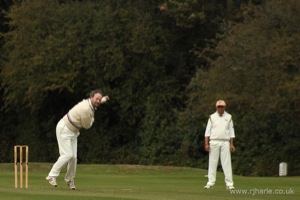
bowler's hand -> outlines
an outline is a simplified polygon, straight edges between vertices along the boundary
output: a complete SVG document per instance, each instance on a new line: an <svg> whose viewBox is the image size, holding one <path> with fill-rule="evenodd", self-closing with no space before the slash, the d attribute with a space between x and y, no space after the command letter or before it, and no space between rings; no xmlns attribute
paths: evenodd
<svg viewBox="0 0 300 200"><path fill-rule="evenodd" d="M102 96L101 103L102 104L106 102L109 101L109 96L104 96L103 98Z"/></svg>

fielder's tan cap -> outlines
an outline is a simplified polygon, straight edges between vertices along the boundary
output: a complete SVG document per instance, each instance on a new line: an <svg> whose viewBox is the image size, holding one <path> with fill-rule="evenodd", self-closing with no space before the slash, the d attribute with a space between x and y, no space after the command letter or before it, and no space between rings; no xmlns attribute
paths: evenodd
<svg viewBox="0 0 300 200"><path fill-rule="evenodd" d="M226 104L224 100L218 100L216 103L216 107L221 106L226 106Z"/></svg>

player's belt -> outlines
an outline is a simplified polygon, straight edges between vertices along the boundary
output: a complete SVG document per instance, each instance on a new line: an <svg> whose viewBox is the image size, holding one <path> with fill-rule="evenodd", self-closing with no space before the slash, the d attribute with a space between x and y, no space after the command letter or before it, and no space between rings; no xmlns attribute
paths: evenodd
<svg viewBox="0 0 300 200"><path fill-rule="evenodd" d="M79 129L81 128L76 125L75 124L71 119L69 116L69 114L67 114L67 117L69 121L75 128Z"/></svg>

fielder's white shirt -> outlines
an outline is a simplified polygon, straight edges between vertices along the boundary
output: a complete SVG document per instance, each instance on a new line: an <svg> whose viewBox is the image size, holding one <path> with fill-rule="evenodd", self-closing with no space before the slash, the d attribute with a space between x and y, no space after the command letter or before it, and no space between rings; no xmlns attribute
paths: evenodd
<svg viewBox="0 0 300 200"><path fill-rule="evenodd" d="M212 140L230 140L230 138L234 138L235 136L235 134L233 126L232 116L228 113L225 111L221 117L218 112L213 113L209 118L208 121L205 133L205 137L209 137L211 141Z"/></svg>

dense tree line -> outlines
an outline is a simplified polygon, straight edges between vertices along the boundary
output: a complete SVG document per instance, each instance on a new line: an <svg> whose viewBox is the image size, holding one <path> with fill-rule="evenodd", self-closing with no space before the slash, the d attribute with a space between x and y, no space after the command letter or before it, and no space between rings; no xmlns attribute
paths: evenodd
<svg viewBox="0 0 300 200"><path fill-rule="evenodd" d="M12 162L12 148L14 144L29 144L31 161L52 162L57 158L57 147L55 135L55 127L58 120L76 103L86 97L90 90L100 88L112 98L109 104L104 105L96 112L96 121L92 129L81 131L78 154L79 162L86 163L114 163L176 165L207 168L207 156L203 148L203 138L208 115L214 112L214 102L218 99L225 99L228 104L228 110L234 117L237 140L237 152L233 157L234 173L245 175L278 175L278 164L283 161L288 162L290 174L298 174L300 169L298 154L300 149L299 133L299 83L300 79L299 30L299 13L300 3L296 0L278 1L215 0L210 2L202 0L168 0L164 1L118 0L63 1L55 0L31 0L27 1L4 1L2 23L1 52L0 72L1 80L1 134L0 138L1 162Z"/></svg>

